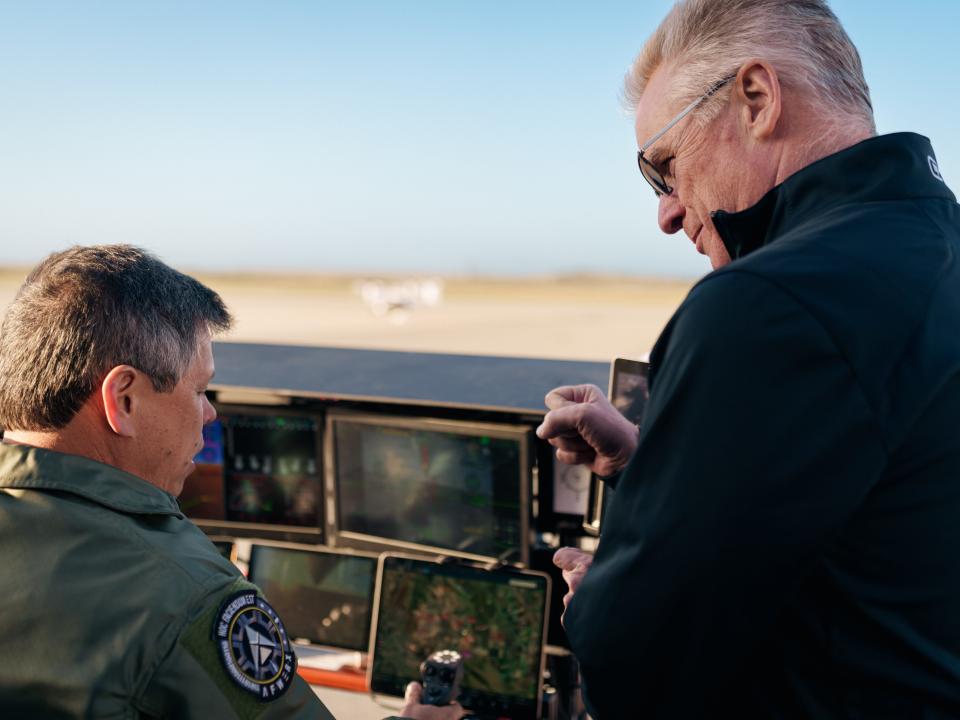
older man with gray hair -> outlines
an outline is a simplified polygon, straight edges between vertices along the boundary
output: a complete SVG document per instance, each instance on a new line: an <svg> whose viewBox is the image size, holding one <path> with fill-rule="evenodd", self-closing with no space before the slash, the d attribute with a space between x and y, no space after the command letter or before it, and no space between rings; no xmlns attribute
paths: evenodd
<svg viewBox="0 0 960 720"><path fill-rule="evenodd" d="M639 169L659 197L659 225L666 234L682 230L716 269L692 290L660 337L651 355L650 397L641 431L623 420L594 386L560 387L547 396L549 411L539 432L566 462L587 463L615 488L595 558L567 547L555 557L570 585L564 624L583 671L588 701L597 718L667 717L960 717L960 213L927 138L907 133L875 137L871 106L857 51L824 0L684 0L675 6L644 47L627 79L627 96L635 106Z"/></svg>

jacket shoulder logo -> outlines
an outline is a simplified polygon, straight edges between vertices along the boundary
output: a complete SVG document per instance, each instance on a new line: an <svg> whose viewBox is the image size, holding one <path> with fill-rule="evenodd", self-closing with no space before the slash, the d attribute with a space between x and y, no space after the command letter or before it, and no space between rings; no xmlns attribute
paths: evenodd
<svg viewBox="0 0 960 720"><path fill-rule="evenodd" d="M938 180L942 182L945 182L942 176L936 159L932 156L928 156L927 158L930 170L933 176Z"/></svg>
<svg viewBox="0 0 960 720"><path fill-rule="evenodd" d="M296 671L297 662L285 629L276 611L264 600L251 591L243 591L232 595L224 601L214 619L212 635L217 645L221 661L229 677L242 689L256 696L262 703L278 699L289 689Z"/></svg>

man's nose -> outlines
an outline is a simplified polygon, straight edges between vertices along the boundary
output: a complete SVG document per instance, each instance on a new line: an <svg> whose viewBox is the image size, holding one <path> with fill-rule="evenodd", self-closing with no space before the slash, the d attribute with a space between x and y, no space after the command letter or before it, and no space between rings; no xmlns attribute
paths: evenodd
<svg viewBox="0 0 960 720"><path fill-rule="evenodd" d="M205 425L211 423L217 416L216 408L210 402L208 398L204 397L203 403L204 401L203 424Z"/></svg>
<svg viewBox="0 0 960 720"><path fill-rule="evenodd" d="M664 233L671 234L675 233L682 229L685 214L685 210L679 201L675 191L668 195L664 194L660 195L658 213L658 222L659 226Z"/></svg>

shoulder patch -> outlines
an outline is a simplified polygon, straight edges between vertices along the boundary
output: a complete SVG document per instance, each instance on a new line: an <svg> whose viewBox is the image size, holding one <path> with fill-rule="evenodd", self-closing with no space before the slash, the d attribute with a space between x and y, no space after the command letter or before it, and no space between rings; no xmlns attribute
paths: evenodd
<svg viewBox="0 0 960 720"><path fill-rule="evenodd" d="M254 695L262 702L269 702L282 696L291 686L296 671L297 661L285 629L276 611L253 591L247 590L230 595L222 604L214 617L212 639L216 643L223 666L234 683L244 690Z"/></svg>

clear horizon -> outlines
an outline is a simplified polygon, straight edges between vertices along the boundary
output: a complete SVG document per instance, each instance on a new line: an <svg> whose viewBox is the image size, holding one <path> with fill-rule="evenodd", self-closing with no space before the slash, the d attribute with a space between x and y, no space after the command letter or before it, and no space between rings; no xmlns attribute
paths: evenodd
<svg viewBox="0 0 960 720"><path fill-rule="evenodd" d="M46 0L34 3L0 2L0 46L7 72L0 79L6 107L0 118L0 264L26 266L73 243L131 242L148 248L178 267L199 271L507 276L591 274L691 278L710 270L683 235L666 237L656 228L656 202L636 169L631 119L619 103L622 78L636 53L672 3L498 3L278 2L265 5L250 0L137 4L108 0L93 5ZM947 184L960 178L952 90L958 67L953 47L960 6L923 0L906 6L839 0L831 5L860 50L881 133L910 130L930 136Z"/></svg>

